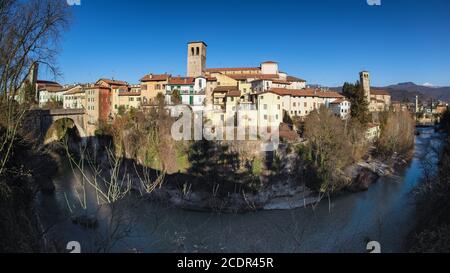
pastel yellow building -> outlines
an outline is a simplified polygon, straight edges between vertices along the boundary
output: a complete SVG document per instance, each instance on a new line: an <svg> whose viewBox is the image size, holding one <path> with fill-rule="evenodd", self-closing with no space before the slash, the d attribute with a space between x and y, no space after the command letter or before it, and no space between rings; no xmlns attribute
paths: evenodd
<svg viewBox="0 0 450 273"><path fill-rule="evenodd" d="M141 79L141 87L142 103L145 104L151 104L155 99L159 93L165 95L166 86L168 83L171 77L171 75L167 74L153 75L155 74L148 74Z"/></svg>
<svg viewBox="0 0 450 273"><path fill-rule="evenodd" d="M119 104L121 108L122 106L125 110L136 109L140 108L141 104L141 93L139 92L122 92L118 94L119 98Z"/></svg>

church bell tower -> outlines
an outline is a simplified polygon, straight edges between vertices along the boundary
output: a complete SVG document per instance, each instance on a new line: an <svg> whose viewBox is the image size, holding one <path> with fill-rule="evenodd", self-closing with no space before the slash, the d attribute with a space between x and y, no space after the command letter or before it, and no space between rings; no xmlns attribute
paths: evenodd
<svg viewBox="0 0 450 273"><path fill-rule="evenodd" d="M205 42L201 41L197 42L192 42L188 43L188 49L187 72L187 76L190 77L197 77L202 76L205 74L206 64L206 52L207 46Z"/></svg>

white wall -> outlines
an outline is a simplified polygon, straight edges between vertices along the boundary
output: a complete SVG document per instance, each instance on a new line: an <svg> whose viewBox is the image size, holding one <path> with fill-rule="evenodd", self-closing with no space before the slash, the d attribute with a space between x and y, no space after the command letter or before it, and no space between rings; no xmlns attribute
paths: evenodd
<svg viewBox="0 0 450 273"><path fill-rule="evenodd" d="M262 64L261 65L261 70L262 74L277 74L279 73L278 68L278 64L276 63L264 63Z"/></svg>

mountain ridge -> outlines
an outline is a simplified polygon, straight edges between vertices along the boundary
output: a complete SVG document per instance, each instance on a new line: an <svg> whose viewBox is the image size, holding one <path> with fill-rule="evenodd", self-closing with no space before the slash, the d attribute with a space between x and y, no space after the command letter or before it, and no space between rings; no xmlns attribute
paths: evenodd
<svg viewBox="0 0 450 273"><path fill-rule="evenodd" d="M439 87L435 86L419 85L413 82L402 82L397 84L380 87L371 87L372 89L377 90L385 90L390 93L393 101L407 101L414 102L417 95L421 101L440 100L446 102L450 102L450 86L441 86ZM333 87L332 90L338 91L342 91L342 87Z"/></svg>

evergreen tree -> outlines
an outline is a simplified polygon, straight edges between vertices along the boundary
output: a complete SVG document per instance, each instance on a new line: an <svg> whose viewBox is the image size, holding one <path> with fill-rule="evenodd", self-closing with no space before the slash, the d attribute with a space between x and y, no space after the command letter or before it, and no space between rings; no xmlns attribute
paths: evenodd
<svg viewBox="0 0 450 273"><path fill-rule="evenodd" d="M342 89L344 95L350 99L351 105L351 117L357 119L361 124L366 125L370 120L368 108L368 103L360 84L358 80L355 84L345 82Z"/></svg>
<svg viewBox="0 0 450 273"><path fill-rule="evenodd" d="M176 105L181 104L182 100L180 93L178 90L174 90L172 93L171 98L172 103Z"/></svg>

